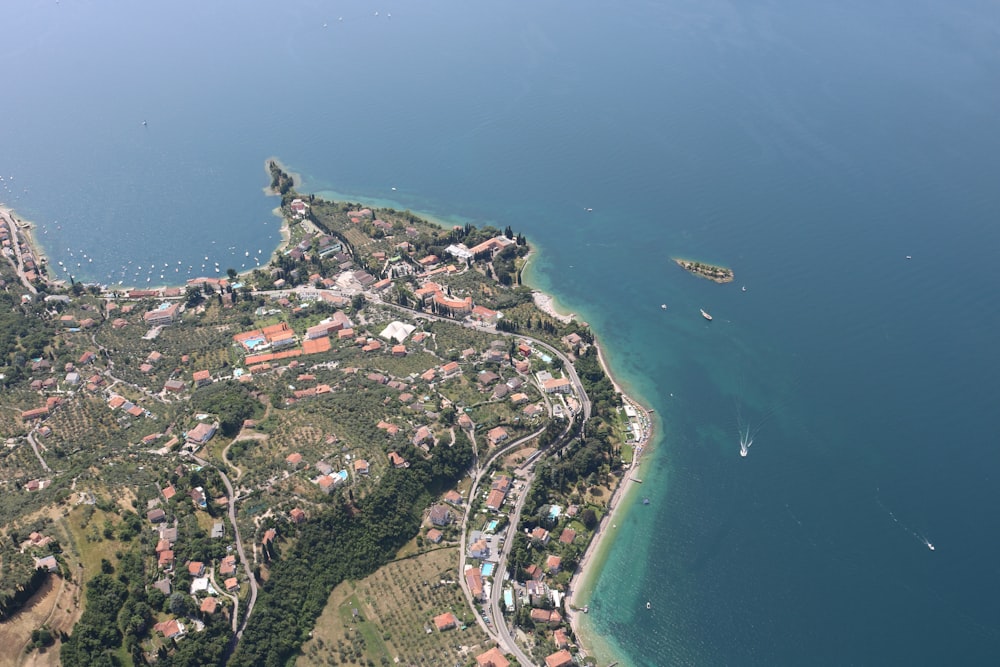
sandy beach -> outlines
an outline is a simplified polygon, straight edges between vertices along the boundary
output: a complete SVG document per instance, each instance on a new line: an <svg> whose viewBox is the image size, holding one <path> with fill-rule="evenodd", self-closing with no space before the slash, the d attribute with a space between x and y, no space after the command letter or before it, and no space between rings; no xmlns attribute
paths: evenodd
<svg viewBox="0 0 1000 667"><path fill-rule="evenodd" d="M619 511L627 495L639 479L641 456L651 441L654 434L652 418L652 413L627 395L615 379L609 368L599 345L595 344L601 365L625 404L632 406L640 416L640 420L644 426L643 431L636 445L632 464L625 473L611 497L608 511L603 517L595 532L594 536L587 548L569 585L569 593L566 610L574 635L582 649L593 648L594 643L581 628L581 611L594 584L594 576L598 571L606 550L611 545L604 540L614 531L618 518Z"/></svg>
<svg viewBox="0 0 1000 667"><path fill-rule="evenodd" d="M564 314L559 312L555 306L555 301L553 297L541 291L533 290L532 295L535 305L542 311L556 319L565 323L569 323L575 319L575 314Z"/></svg>

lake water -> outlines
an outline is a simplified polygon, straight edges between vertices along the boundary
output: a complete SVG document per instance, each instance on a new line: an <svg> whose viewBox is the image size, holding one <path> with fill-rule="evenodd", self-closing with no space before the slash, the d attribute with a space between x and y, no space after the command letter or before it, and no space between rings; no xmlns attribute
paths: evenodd
<svg viewBox="0 0 1000 667"><path fill-rule="evenodd" d="M513 226L542 249L532 279L597 329L618 377L659 416L659 437L644 465L641 493L651 499L622 516L591 597L587 627L603 639L602 658L626 665L984 663L996 660L1000 628L996 470L1000 462L992 416L1000 403L996 258L1000 245L1000 6L988 1L725 1L474 3L443 0L430 7L403 2L303 2L288 10L266 3L23 3L3 9L4 110L0 126L0 199L40 225L36 234L54 261L63 261L79 279L157 285L265 258L279 239L262 163L274 154L303 175L308 191L333 191L454 219ZM669 260L684 257L733 266L736 284L721 286L689 276ZM747 458L739 457L739 428L756 433Z"/></svg>

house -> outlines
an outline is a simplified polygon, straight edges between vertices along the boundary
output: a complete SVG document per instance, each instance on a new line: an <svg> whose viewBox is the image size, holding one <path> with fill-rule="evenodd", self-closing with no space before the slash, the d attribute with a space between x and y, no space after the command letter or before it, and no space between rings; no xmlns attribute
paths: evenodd
<svg viewBox="0 0 1000 667"><path fill-rule="evenodd" d="M197 508L207 508L207 502L204 493L203 487L197 487L189 492L190 497Z"/></svg>
<svg viewBox="0 0 1000 667"><path fill-rule="evenodd" d="M458 363L453 361L446 364L441 367L441 371L442 375L446 378L451 377L459 373L461 369Z"/></svg>
<svg viewBox="0 0 1000 667"><path fill-rule="evenodd" d="M216 598L209 596L204 599L201 604L200 609L201 612L209 615L214 614L218 606L218 602Z"/></svg>
<svg viewBox="0 0 1000 667"><path fill-rule="evenodd" d="M238 581L236 577L231 577L224 580L224 585L227 591L231 593L235 592L239 589L239 585Z"/></svg>
<svg viewBox="0 0 1000 667"><path fill-rule="evenodd" d="M513 405L520 405L527 402L529 398L527 394L520 392L511 395L510 400Z"/></svg>
<svg viewBox="0 0 1000 667"><path fill-rule="evenodd" d="M495 647L484 653L480 654L476 657L477 667L510 667L510 661L506 659L499 649Z"/></svg>
<svg viewBox="0 0 1000 667"><path fill-rule="evenodd" d="M572 657L569 651L565 649L562 649L544 658L546 667L572 667L573 664Z"/></svg>
<svg viewBox="0 0 1000 667"><path fill-rule="evenodd" d="M401 344L396 344L391 349L391 354L396 357L405 357L407 353L406 347Z"/></svg>
<svg viewBox="0 0 1000 667"><path fill-rule="evenodd" d="M576 532L574 529L567 527L562 532L559 538L559 542L566 544L572 544L576 537Z"/></svg>
<svg viewBox="0 0 1000 667"><path fill-rule="evenodd" d="M438 631L443 631L457 627L458 621L452 612L447 612L437 616L433 620Z"/></svg>
<svg viewBox="0 0 1000 667"><path fill-rule="evenodd" d="M377 424L377 428L384 430L391 436L395 436L399 431L399 427L383 420L382 420Z"/></svg>
<svg viewBox="0 0 1000 667"><path fill-rule="evenodd" d="M211 530L210 537L212 539L219 539L224 537L225 533L224 524L221 522L214 522ZM226 498L227 502L229 500Z"/></svg>
<svg viewBox="0 0 1000 667"><path fill-rule="evenodd" d="M484 559L488 557L490 553L488 542L484 539L479 539L479 540L472 542L469 547L469 555L471 558Z"/></svg>
<svg viewBox="0 0 1000 667"><path fill-rule="evenodd" d="M171 619L154 625L153 629L167 639L174 639L182 636L185 632L183 624L179 621L175 619Z"/></svg>
<svg viewBox="0 0 1000 667"><path fill-rule="evenodd" d="M583 338L576 333L571 333L561 339L564 344L571 349L575 351L583 342Z"/></svg>
<svg viewBox="0 0 1000 667"><path fill-rule="evenodd" d="M440 543L443 537L443 533L437 529L430 529L426 535L426 539L430 542L434 544Z"/></svg>
<svg viewBox="0 0 1000 667"><path fill-rule="evenodd" d="M503 235L499 235L470 248L469 251L473 257L479 257L485 255L490 258L499 251L507 247L515 244L515 241Z"/></svg>
<svg viewBox="0 0 1000 667"><path fill-rule="evenodd" d="M286 458L286 463L293 468L297 468L302 462L302 455L296 452L295 453L289 454Z"/></svg>
<svg viewBox="0 0 1000 667"><path fill-rule="evenodd" d="M47 570L49 572L56 572L60 569L56 558L52 555L51 555L35 560L35 568Z"/></svg>
<svg viewBox="0 0 1000 667"><path fill-rule="evenodd" d="M482 600L484 591L482 577L480 569L477 567L467 569L465 574L467 585L474 600Z"/></svg>
<svg viewBox="0 0 1000 667"><path fill-rule="evenodd" d="M454 490L449 490L443 497L444 501L454 505L461 505L463 501L462 495Z"/></svg>
<svg viewBox="0 0 1000 667"><path fill-rule="evenodd" d="M162 592L165 596L169 596L171 593L171 584L169 579L164 578L159 580L152 584L152 587Z"/></svg>
<svg viewBox="0 0 1000 667"><path fill-rule="evenodd" d="M231 554L222 559L220 562L219 573L222 576L231 576L235 574L236 568L236 556Z"/></svg>
<svg viewBox="0 0 1000 667"><path fill-rule="evenodd" d="M530 613L530 617L533 622L537 624L547 624L551 622L551 614L550 610L541 608L533 608Z"/></svg>
<svg viewBox="0 0 1000 667"><path fill-rule="evenodd" d="M193 429L187 432L186 438L189 443L198 444L202 445L208 442L215 434L217 426L213 424L200 423Z"/></svg>
<svg viewBox="0 0 1000 667"><path fill-rule="evenodd" d="M417 430L412 440L413 446L418 446L428 441L433 439L431 430L426 426L420 426Z"/></svg>
<svg viewBox="0 0 1000 667"><path fill-rule="evenodd" d="M164 390L175 393L179 393L185 390L185 385L182 381L174 379L169 379L164 384Z"/></svg>
<svg viewBox="0 0 1000 667"><path fill-rule="evenodd" d="M388 454L388 458L391 465L395 468L403 468L408 467L408 464L397 452L393 451Z"/></svg>
<svg viewBox="0 0 1000 667"><path fill-rule="evenodd" d="M172 567L174 562L174 554L173 550L166 550L159 553L158 558L158 567L162 569L168 569Z"/></svg>
<svg viewBox="0 0 1000 667"><path fill-rule="evenodd" d="M536 564L532 564L524 569L529 578L533 581L538 581L543 577L543 573L540 567Z"/></svg>
<svg viewBox="0 0 1000 667"><path fill-rule="evenodd" d="M176 489L171 485L164 487L161 492L165 500L169 500L173 498L176 494Z"/></svg>
<svg viewBox="0 0 1000 667"><path fill-rule="evenodd" d="M266 530L262 538L262 546L266 546L268 544L273 542L276 538L277 534L275 529L271 528Z"/></svg>
<svg viewBox="0 0 1000 667"><path fill-rule="evenodd" d="M482 371L477 377L477 381L483 388L487 387L496 382L500 379L500 376L491 371Z"/></svg>
<svg viewBox="0 0 1000 667"><path fill-rule="evenodd" d="M546 393L569 393L572 389L572 384L570 380L565 378L551 378L542 382L542 390Z"/></svg>
<svg viewBox="0 0 1000 667"><path fill-rule="evenodd" d="M209 370L200 370L193 373L193 379L196 387L204 386L211 383L211 376Z"/></svg>
<svg viewBox="0 0 1000 667"><path fill-rule="evenodd" d="M508 439L509 436L505 428L501 426L497 426L489 431L487 435L489 441L492 446L495 446Z"/></svg>
<svg viewBox="0 0 1000 667"><path fill-rule="evenodd" d="M164 521L166 516L164 510L160 508L156 508L147 512L147 518L150 522L155 523L159 523Z"/></svg>
<svg viewBox="0 0 1000 667"><path fill-rule="evenodd" d="M487 324L496 324L500 316L500 313L479 305L473 307L471 314L472 318Z"/></svg>
<svg viewBox="0 0 1000 667"><path fill-rule="evenodd" d="M545 408L540 404L533 404L525 407L522 411L527 417L533 417L537 415L545 412Z"/></svg>
<svg viewBox="0 0 1000 667"><path fill-rule="evenodd" d="M500 490L506 494L510 489L513 480L508 475L498 475L492 482L491 488Z"/></svg>
<svg viewBox="0 0 1000 667"><path fill-rule="evenodd" d="M298 508L295 508L290 511L289 516L291 521L296 524L301 523L306 520L306 516L304 511Z"/></svg>
<svg viewBox="0 0 1000 667"><path fill-rule="evenodd" d="M429 519L432 525L441 527L449 525L453 519L450 510L445 505L434 505L429 512Z"/></svg>
<svg viewBox="0 0 1000 667"><path fill-rule="evenodd" d="M486 508L495 511L499 511L505 500L506 494L502 491L498 489L492 489L489 494L486 503Z"/></svg>
<svg viewBox="0 0 1000 667"><path fill-rule="evenodd" d="M555 574L559 572L561 565L561 557L556 555L549 555L546 559L546 567L547 571L551 574Z"/></svg>
<svg viewBox="0 0 1000 667"><path fill-rule="evenodd" d="M550 539L550 535L549 531L538 525L531 533L531 540L540 542L544 546L548 544Z"/></svg>
<svg viewBox="0 0 1000 667"><path fill-rule="evenodd" d="M202 577L205 571L205 566L203 562L197 561L193 561L188 563L188 568L189 574L193 577Z"/></svg>
<svg viewBox="0 0 1000 667"><path fill-rule="evenodd" d="M355 459L354 464L354 470L356 474L368 475L370 471L370 467L368 461L363 459Z"/></svg>
<svg viewBox="0 0 1000 667"><path fill-rule="evenodd" d="M171 548L171 544L169 540L163 539L159 539L155 548L155 553L158 554L168 550Z"/></svg>
<svg viewBox="0 0 1000 667"><path fill-rule="evenodd" d="M458 418L457 422L460 428L468 430L474 428L474 424L470 417L464 411Z"/></svg>
<svg viewBox="0 0 1000 667"><path fill-rule="evenodd" d="M22 411L21 416L22 420L27 421L35 419L40 419L48 415L49 409L47 406L25 411Z"/></svg>
<svg viewBox="0 0 1000 667"><path fill-rule="evenodd" d="M564 649L568 647L570 643L568 636L564 630L562 628L556 629L553 634L553 638L555 646L559 649Z"/></svg>
<svg viewBox="0 0 1000 667"><path fill-rule="evenodd" d="M338 479L328 475L324 475L318 478L317 483L321 491L327 494L330 494L337 484Z"/></svg>

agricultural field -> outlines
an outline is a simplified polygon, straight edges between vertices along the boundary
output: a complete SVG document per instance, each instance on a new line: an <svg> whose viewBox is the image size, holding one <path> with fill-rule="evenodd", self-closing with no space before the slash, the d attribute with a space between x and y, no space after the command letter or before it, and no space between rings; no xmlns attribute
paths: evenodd
<svg viewBox="0 0 1000 667"><path fill-rule="evenodd" d="M474 621L457 581L458 554L455 548L444 548L390 563L363 580L344 582L335 588L297 662L297 666L366 664L383 665L399 664L426 666L474 664L474 656L487 648L487 637ZM439 632L434 628L433 617L450 610L460 622L459 628Z"/></svg>

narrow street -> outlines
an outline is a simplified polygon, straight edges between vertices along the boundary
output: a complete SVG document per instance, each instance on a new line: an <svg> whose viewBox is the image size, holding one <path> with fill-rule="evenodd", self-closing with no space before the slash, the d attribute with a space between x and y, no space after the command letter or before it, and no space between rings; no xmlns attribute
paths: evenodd
<svg viewBox="0 0 1000 667"><path fill-rule="evenodd" d="M236 509L237 499L232 485L227 475L220 469L215 467L211 463L192 454L192 458L202 466L215 468L219 474L226 488L229 499L228 508L228 514L232 529L237 551L251 589L250 596L242 622L237 631L234 623L235 634L233 641L234 646L240 639L254 608L258 594L258 586L253 573L251 565L246 556L242 539L240 535L236 517ZM235 609L233 618L236 618Z"/></svg>

